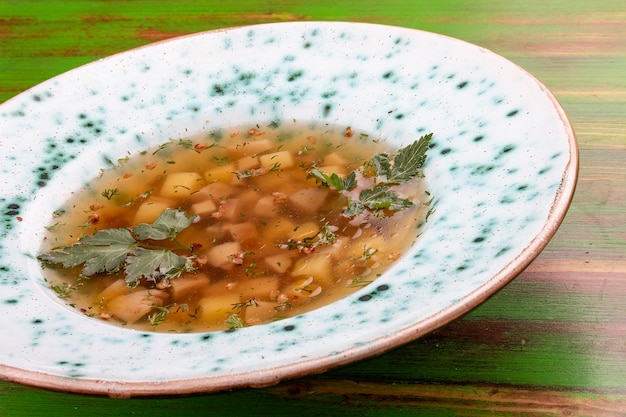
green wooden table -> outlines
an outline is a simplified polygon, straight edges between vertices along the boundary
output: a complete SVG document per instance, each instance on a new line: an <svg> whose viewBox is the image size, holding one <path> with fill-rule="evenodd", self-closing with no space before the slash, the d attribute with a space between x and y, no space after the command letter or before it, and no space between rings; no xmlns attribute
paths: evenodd
<svg viewBox="0 0 626 417"><path fill-rule="evenodd" d="M56 1L2 0L0 4L0 103L46 79L87 62L140 45L188 33L245 24L299 20L341 20L371 22L422 29L457 37L493 50L526 68L546 84L563 104L577 132L581 153L580 179L573 204L560 230L544 252L516 280L468 315L412 343L381 356L322 374L283 383L273 387L187 397L120 400L55 392L0 381L0 416L102 416L269 415L332 416L416 415L423 416L626 416L626 3L622 0L425 1L413 0L310 1L270 0L197 1L191 0L91 1L69 0Z"/></svg>

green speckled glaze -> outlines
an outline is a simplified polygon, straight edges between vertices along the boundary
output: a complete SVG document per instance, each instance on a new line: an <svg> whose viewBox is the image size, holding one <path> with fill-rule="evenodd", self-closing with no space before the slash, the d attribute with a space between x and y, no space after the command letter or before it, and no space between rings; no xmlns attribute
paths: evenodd
<svg viewBox="0 0 626 417"><path fill-rule="evenodd" d="M0 179L2 212L0 270L0 371L4 377L43 386L77 391L125 395L211 391L230 387L263 385L325 369L375 354L418 337L469 310L512 279L545 246L565 212L574 189L577 163L576 143L564 113L545 87L519 67L482 48L450 38L414 30L365 24L312 22L272 24L198 34L156 44L101 60L49 80L0 106ZM431 131L435 134L425 170L435 209L415 247L379 280L345 299L315 311L278 322L234 331L199 334L157 334L118 328L80 315L59 303L47 289L35 257L53 210L116 159L174 138L204 131L215 132L244 123L288 123L292 121L352 126L402 146Z"/></svg>

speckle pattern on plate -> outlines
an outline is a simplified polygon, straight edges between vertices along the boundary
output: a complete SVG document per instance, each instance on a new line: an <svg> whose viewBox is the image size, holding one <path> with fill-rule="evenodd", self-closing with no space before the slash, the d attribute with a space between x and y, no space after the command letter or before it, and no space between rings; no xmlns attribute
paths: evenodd
<svg viewBox="0 0 626 417"><path fill-rule="evenodd" d="M319 371L374 355L416 338L471 309L509 281L536 256L556 230L571 200L577 175L577 151L574 136L563 110L543 85L519 67L489 51L455 39L409 29L366 24L310 22L261 25L203 33L162 42L103 59L44 82L0 106L1 253L0 258L0 377L51 388L116 396L202 392L234 387L260 386ZM122 329L84 317L56 301L45 285L36 257L45 226L51 222L53 210L114 160L174 138L204 131L216 132L240 123L289 123L293 120L355 127L401 146L430 131L435 134L425 170L435 209L415 247L384 276L346 299L298 317L236 331L199 334L159 334Z"/></svg>

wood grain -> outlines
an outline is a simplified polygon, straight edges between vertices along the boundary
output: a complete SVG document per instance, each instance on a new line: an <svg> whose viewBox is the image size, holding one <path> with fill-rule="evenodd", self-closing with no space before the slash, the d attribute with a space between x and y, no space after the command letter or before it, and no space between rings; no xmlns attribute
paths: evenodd
<svg viewBox="0 0 626 417"><path fill-rule="evenodd" d="M342 20L382 23L438 32L478 44L517 62L549 87L565 108L577 134L580 151L580 176L572 206L558 232L540 256L514 281L469 314L416 341L380 356L316 376L285 382L274 387L180 398L155 398L124 401L51 392L0 381L0 416L100 416L121 415L148 416L198 414L221 416L237 415L362 416L398 415L437 416L626 416L626 3L622 0L529 0L519 1L399 0L354 2L345 0L307 2L280 0L218 1L171 0L19 1L0 0L0 103L53 76L99 58L134 47L188 33L238 25L299 20Z"/></svg>

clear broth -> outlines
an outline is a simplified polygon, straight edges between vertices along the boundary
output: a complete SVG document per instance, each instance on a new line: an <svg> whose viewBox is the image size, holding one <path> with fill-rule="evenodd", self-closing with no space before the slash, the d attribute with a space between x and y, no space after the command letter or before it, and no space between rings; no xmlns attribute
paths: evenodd
<svg viewBox="0 0 626 417"><path fill-rule="evenodd" d="M73 196L56 214L45 240L44 249L72 245L81 237L103 229L132 227L140 223L151 223L166 208L179 209L200 219L178 235L177 241L193 255L196 270L160 283L143 278L136 287L124 282L124 272L80 277L80 267L65 269L45 267L46 279L59 297L85 315L129 328L166 332L206 332L260 324L303 313L340 299L376 279L413 244L424 221L426 193L420 177L398 187L397 191L416 204L383 217L369 213L350 219L342 215L347 198L331 188L323 187L307 175L307 169L316 166L322 171L343 176L360 167L376 153L394 151L388 144L348 128L324 125L321 129L296 124L290 128L269 126L219 131L170 141L159 147L122 160ZM326 224L336 237L332 243L312 244Z"/></svg>

